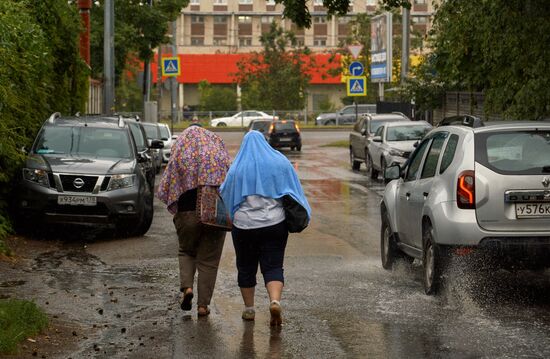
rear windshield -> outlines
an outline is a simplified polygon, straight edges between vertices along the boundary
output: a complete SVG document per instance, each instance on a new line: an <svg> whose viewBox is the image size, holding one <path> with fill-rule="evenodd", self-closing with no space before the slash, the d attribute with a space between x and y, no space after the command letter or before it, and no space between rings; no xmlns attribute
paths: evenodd
<svg viewBox="0 0 550 359"><path fill-rule="evenodd" d="M531 131L507 131L482 133L476 134L475 140L476 146L476 161L498 173L505 174L535 174L550 173L550 131L546 130L533 130Z"/></svg>
<svg viewBox="0 0 550 359"><path fill-rule="evenodd" d="M296 131L294 122L276 122L274 125L274 129L277 131Z"/></svg>
<svg viewBox="0 0 550 359"><path fill-rule="evenodd" d="M110 157L117 158L132 158L131 146L127 132L121 129L113 129L86 127L45 127L39 136L34 152L38 154L60 154L76 156Z"/></svg>
<svg viewBox="0 0 550 359"><path fill-rule="evenodd" d="M428 127L423 125L417 126L403 126L387 127L386 141L407 141L418 140L422 139L429 129Z"/></svg>
<svg viewBox="0 0 550 359"><path fill-rule="evenodd" d="M168 128L164 126L159 126L160 134L161 134L161 138L165 138L169 140L170 138L170 134Z"/></svg>
<svg viewBox="0 0 550 359"><path fill-rule="evenodd" d="M262 121L260 122L254 122L251 127L251 130L256 130L262 132L266 132L268 131L271 124L271 122L266 121Z"/></svg>
<svg viewBox="0 0 550 359"><path fill-rule="evenodd" d="M157 126L152 124L146 124L144 123L143 125L148 139L160 139L159 132L159 130Z"/></svg>

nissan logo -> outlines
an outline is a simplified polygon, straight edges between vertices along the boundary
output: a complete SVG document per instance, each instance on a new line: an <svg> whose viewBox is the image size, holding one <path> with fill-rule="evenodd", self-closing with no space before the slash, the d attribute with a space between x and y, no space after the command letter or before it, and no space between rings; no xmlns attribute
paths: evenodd
<svg viewBox="0 0 550 359"><path fill-rule="evenodd" d="M73 186L78 189L82 188L83 187L85 183L83 179L79 178L76 178L73 182Z"/></svg>
<svg viewBox="0 0 550 359"><path fill-rule="evenodd" d="M543 186L545 187L549 187L550 183L550 179L548 177L544 177L542 181Z"/></svg>

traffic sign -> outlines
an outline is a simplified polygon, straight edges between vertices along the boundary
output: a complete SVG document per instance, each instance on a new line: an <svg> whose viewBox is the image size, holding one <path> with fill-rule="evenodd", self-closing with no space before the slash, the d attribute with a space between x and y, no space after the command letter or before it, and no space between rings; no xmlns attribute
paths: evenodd
<svg viewBox="0 0 550 359"><path fill-rule="evenodd" d="M363 48L363 45L358 44L356 45L348 45L347 47L350 52L352 55L353 59L357 59L359 55L359 54Z"/></svg>
<svg viewBox="0 0 550 359"><path fill-rule="evenodd" d="M357 61L353 61L349 66L349 71L351 76L362 76L364 71L364 67L362 63Z"/></svg>
<svg viewBox="0 0 550 359"><path fill-rule="evenodd" d="M162 75L165 76L176 76L180 75L180 62L179 57L163 57L162 60Z"/></svg>
<svg viewBox="0 0 550 359"><path fill-rule="evenodd" d="M350 76L347 80L347 96L366 96L367 92L366 84L367 84L366 80L366 76Z"/></svg>

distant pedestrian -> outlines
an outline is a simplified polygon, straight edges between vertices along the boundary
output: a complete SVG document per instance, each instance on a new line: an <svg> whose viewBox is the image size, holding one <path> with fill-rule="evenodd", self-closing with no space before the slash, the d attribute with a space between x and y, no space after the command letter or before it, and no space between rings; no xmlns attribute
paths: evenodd
<svg viewBox="0 0 550 359"><path fill-rule="evenodd" d="M238 272L238 281L245 307L241 317L246 320L255 320L255 305L254 301L257 269L259 263L270 301L271 326L281 325L282 319L281 295L284 284L283 265L288 232L282 198L288 195L308 211L306 216L310 217L310 208L296 173L290 161L282 154L271 147L259 131L250 131L245 135L239 151L220 190L224 202L230 211L233 222L232 234Z"/></svg>
<svg viewBox="0 0 550 359"><path fill-rule="evenodd" d="M198 271L197 291L198 291L197 312L199 316L207 316L210 312L209 307L213 293L217 275L218 267L224 244L225 232L210 228L201 224L196 213L197 191L198 186L219 186L223 181L230 164L230 157L221 138L212 132L198 126L191 126L180 134L173 145L169 161L160 181L157 194L159 199L165 203L170 213L174 214L173 221L177 232L179 243L179 251L180 305L182 310L191 310L192 306L194 277Z"/></svg>

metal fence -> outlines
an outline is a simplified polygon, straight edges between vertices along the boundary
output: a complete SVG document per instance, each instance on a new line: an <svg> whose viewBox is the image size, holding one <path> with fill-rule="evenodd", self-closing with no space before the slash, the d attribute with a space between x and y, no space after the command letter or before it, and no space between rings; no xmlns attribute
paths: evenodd
<svg viewBox="0 0 550 359"><path fill-rule="evenodd" d="M468 114L476 116L486 121L489 120L497 120L503 117L499 114L487 114L484 107L485 97L483 93L479 92L447 92L443 101L443 107L440 109L433 110L433 122L436 123L440 122L443 118L451 116Z"/></svg>
<svg viewBox="0 0 550 359"><path fill-rule="evenodd" d="M230 117L243 111L178 111L178 117L175 122L177 123L185 121L204 122L208 123L213 119L225 117ZM315 124L315 119L319 113L302 110L251 110L249 111L263 112L271 116L276 116L280 119L293 120L308 124ZM167 110L159 110L159 120L164 121L171 121L171 111Z"/></svg>

